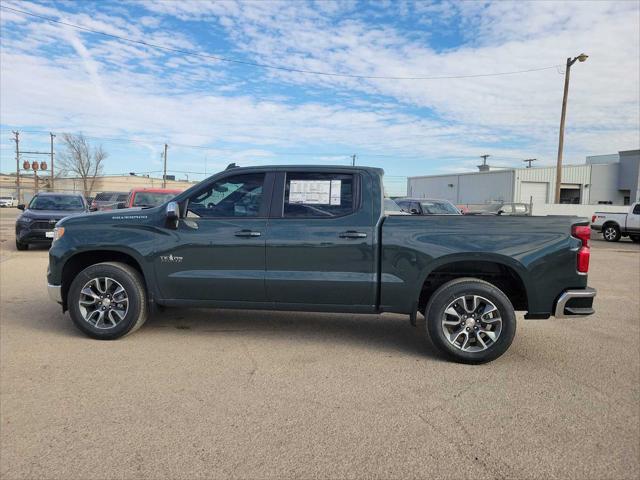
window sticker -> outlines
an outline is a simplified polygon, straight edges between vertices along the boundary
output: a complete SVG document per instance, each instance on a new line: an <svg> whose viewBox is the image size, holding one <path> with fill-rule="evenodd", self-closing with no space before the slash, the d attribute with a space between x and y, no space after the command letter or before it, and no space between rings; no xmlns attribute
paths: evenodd
<svg viewBox="0 0 640 480"><path fill-rule="evenodd" d="M289 203L300 204L329 204L331 185L329 180L290 180L289 197Z"/></svg>

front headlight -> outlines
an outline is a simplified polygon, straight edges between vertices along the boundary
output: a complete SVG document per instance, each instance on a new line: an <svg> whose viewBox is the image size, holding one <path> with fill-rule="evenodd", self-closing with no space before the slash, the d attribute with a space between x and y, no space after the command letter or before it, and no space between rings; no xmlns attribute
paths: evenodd
<svg viewBox="0 0 640 480"><path fill-rule="evenodd" d="M27 224L31 223L34 219L33 218L28 216L23 215L18 218L18 222L20 223Z"/></svg>
<svg viewBox="0 0 640 480"><path fill-rule="evenodd" d="M54 230L53 242L57 241L58 240L63 236L65 232L65 228L63 227L55 227Z"/></svg>

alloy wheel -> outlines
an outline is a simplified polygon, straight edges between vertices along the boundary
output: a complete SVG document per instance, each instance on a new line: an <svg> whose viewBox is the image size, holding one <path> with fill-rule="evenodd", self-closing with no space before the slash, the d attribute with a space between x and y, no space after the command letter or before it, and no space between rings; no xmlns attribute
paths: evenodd
<svg viewBox="0 0 640 480"><path fill-rule="evenodd" d="M110 329L115 327L126 317L129 306L129 302L127 293L123 286L117 281L112 278L106 277L100 277L92 279L85 284L80 292L80 298L78 302L79 309L82 316L85 321L94 327L100 329Z"/></svg>
<svg viewBox="0 0 640 480"><path fill-rule="evenodd" d="M442 317L441 324L445 338L455 347L466 352L478 352L488 349L497 342L502 330L502 319L499 311L495 304L484 297L476 295L464 295L453 300L445 309Z"/></svg>

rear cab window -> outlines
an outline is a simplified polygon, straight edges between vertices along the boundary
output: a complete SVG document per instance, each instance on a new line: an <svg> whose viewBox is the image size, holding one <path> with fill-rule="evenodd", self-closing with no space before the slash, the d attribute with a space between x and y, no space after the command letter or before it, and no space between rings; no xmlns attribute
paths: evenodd
<svg viewBox="0 0 640 480"><path fill-rule="evenodd" d="M284 196L283 217L288 218L327 218L338 217L350 214L355 210L355 180L353 174L300 172L288 172L286 176Z"/></svg>

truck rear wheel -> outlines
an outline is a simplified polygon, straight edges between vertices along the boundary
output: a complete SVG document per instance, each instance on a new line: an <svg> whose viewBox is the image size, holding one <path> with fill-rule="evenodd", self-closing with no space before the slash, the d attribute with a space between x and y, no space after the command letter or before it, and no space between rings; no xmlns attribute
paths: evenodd
<svg viewBox="0 0 640 480"><path fill-rule="evenodd" d="M115 340L136 330L146 321L148 310L144 282L138 271L126 264L115 262L105 262L96 264L88 267L78 274L70 286L67 298L67 303L71 317L76 327L87 335L93 338L106 340Z"/></svg>
<svg viewBox="0 0 640 480"><path fill-rule="evenodd" d="M619 227L614 224L609 224L604 226L602 232L603 232L603 236L605 240L611 242L615 242L619 241L621 237L621 233Z"/></svg>
<svg viewBox="0 0 640 480"><path fill-rule="evenodd" d="M448 282L440 287L431 297L425 309L425 315L428 333L435 346L442 352L454 360L463 363L475 364L488 362L501 356L511 345L516 331L516 321L514 309L510 301L503 292L490 283L474 278L462 278Z"/></svg>

